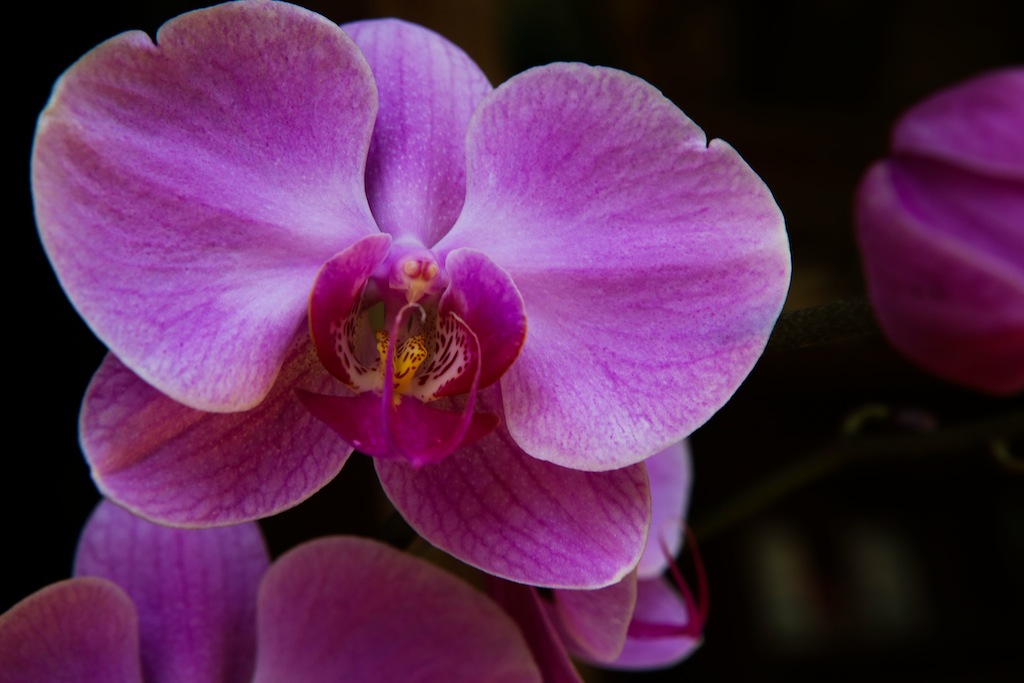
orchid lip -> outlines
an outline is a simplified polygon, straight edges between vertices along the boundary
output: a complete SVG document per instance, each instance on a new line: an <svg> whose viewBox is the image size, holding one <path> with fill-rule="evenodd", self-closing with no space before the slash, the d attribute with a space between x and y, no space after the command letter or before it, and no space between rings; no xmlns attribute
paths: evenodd
<svg viewBox="0 0 1024 683"><path fill-rule="evenodd" d="M522 302L509 277L481 254L470 253L445 259L456 266L451 274L427 248L406 242L393 243L387 235L364 239L337 255L322 268L310 298L310 328L317 354L325 368L357 396L349 398L300 394L300 399L314 415L363 452L376 457L403 459L417 466L438 461L489 432L498 425L497 416L475 413L477 391L496 380L511 365L522 345L526 328ZM464 394L455 412L426 404ZM493 301L479 295L494 292Z"/></svg>
<svg viewBox="0 0 1024 683"><path fill-rule="evenodd" d="M406 310L418 310L425 319L426 315L418 305L409 303L400 311L393 324L384 362L384 376L394 378L392 382L384 382L382 406L382 422L391 450L401 454L412 463L435 462L452 453L461 445L468 432L474 412L476 396L479 387L481 371L480 346L478 336L456 315L451 315L475 343L475 367L468 401L461 413L461 418L455 430L440 444L428 449L422 449L417 454L407 450L396 436L396 430L401 428L394 424L395 415L399 396L394 393L400 386L407 386L415 378L413 374L426 357L426 350L424 346L423 356L415 355L416 361L407 362L403 368L396 367L395 341ZM464 368L441 356L438 369L442 377L454 370L455 376L461 375ZM419 379L419 386L424 386L425 380ZM399 369L406 375L399 377ZM451 347L444 349L447 354Z"/></svg>

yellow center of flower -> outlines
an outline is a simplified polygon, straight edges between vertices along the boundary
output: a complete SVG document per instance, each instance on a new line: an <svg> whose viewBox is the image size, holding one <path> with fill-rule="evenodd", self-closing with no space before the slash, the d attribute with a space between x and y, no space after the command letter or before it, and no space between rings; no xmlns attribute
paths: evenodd
<svg viewBox="0 0 1024 683"><path fill-rule="evenodd" d="M424 335L415 335L406 338L395 348L394 357L393 381L395 402L397 406L400 399L400 395L408 393L411 382L416 371L425 360L428 354L427 344ZM382 378L385 372L387 355L389 343L389 334L382 330L375 332L378 353L380 358L380 371Z"/></svg>

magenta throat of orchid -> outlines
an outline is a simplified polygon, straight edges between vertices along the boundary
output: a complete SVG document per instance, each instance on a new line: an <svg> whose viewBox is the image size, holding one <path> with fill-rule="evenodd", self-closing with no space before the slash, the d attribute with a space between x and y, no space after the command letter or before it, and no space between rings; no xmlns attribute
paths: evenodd
<svg viewBox="0 0 1024 683"><path fill-rule="evenodd" d="M358 450L374 457L405 460L416 466L438 462L461 447L479 440L498 426L498 415L477 411L477 391L497 380L509 368L525 337L525 317L517 291L513 310L496 310L486 298L477 302L475 292L514 287L506 274L481 255L473 254L473 268L464 268L465 259L456 259L456 272L450 273L428 249L391 243L386 235L365 238L327 262L319 273L310 298L310 329L317 355L324 367L341 382L339 396L298 392L306 408ZM508 353L510 327L515 354Z"/></svg>

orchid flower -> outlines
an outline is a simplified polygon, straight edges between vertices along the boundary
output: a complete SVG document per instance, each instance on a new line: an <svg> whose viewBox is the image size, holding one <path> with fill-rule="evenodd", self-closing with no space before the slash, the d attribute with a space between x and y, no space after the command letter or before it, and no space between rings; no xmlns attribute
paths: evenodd
<svg viewBox="0 0 1024 683"><path fill-rule="evenodd" d="M707 613L707 598L702 566L696 559L701 584L696 600L671 561L682 547L684 522L692 481L691 457L688 443L682 442L662 451L648 459L647 465L651 478L653 511L652 534L638 567L618 584L595 590L555 590L545 595L535 588L498 579L488 580L489 592L520 625L548 683L579 683L581 679L570 657L606 668L633 670L661 668L673 665L688 657L700 644ZM673 580L681 590L672 589Z"/></svg>
<svg viewBox="0 0 1024 683"><path fill-rule="evenodd" d="M111 351L87 389L81 416L81 444L102 493L148 520L187 528L229 524L274 514L306 499L336 475L355 448L374 457L379 477L394 505L423 537L471 565L513 580L554 587L594 588L621 580L639 561L651 516L644 460L705 422L732 394L762 352L789 285L790 260L783 219L767 187L727 143L712 140L649 84L620 70L560 63L528 70L495 89L463 51L425 28L392 19L337 26L320 15L281 1L242 0L184 14L161 27L155 42L139 31L116 36L85 55L61 77L39 121L32 158L33 196L41 239L64 289L87 323Z"/></svg>
<svg viewBox="0 0 1024 683"><path fill-rule="evenodd" d="M520 632L497 605L463 581L430 564L375 541L354 537L325 537L293 548L271 564L256 523L201 530L176 529L152 524L108 502L101 502L84 528L76 557L74 578L45 587L0 615L0 677L6 683L173 683L223 683L299 681L303 683L374 681L540 681L540 675Z"/></svg>
<svg viewBox="0 0 1024 683"><path fill-rule="evenodd" d="M1024 69L1017 67L984 74L932 95L906 112L893 127L890 156L872 165L861 182L856 199L856 225L869 296L883 332L895 348L924 369L947 380L993 394L1010 394L1024 390Z"/></svg>

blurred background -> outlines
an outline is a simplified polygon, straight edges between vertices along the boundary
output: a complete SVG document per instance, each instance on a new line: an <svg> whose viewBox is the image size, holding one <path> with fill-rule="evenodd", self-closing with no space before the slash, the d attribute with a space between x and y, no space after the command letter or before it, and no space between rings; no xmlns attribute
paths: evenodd
<svg viewBox="0 0 1024 683"><path fill-rule="evenodd" d="M807 348L772 346L733 400L692 437L696 477L689 519L697 533L711 583L711 611L704 645L687 661L670 670L641 674L587 674L590 680L685 680L974 681L1018 680L1024 668L1024 491L1019 440L1000 450L973 436L938 444L928 430L964 426L1021 410L1021 398L993 399L931 379L890 351L868 322L856 334ZM337 22L392 15L429 26L464 48L496 84L532 65L565 60L612 66L637 74L660 89L710 135L730 142L772 189L786 218L795 262L786 313L863 296L864 289L851 222L851 201L858 179L869 163L885 153L890 125L903 109L936 90L988 69L1024 62L1024 3L977 0L967 2L812 0L778 2L631 0L352 0L303 3ZM77 534L98 498L77 445L75 429L80 398L104 351L65 300L39 245L32 216L27 169L35 120L59 74L91 47L125 29L155 30L178 13L211 3L164 0L54 4L40 0L25 7L30 19L11 22L14 147L6 159L16 213L12 226L7 356L15 371L8 385L8 466L2 470L2 611L40 587L69 576ZM367 458L354 457L336 481L301 507L262 523L275 556L302 540L330 533L376 534L389 511L366 497L377 483ZM844 450L846 431L878 438L878 448Z"/></svg>

